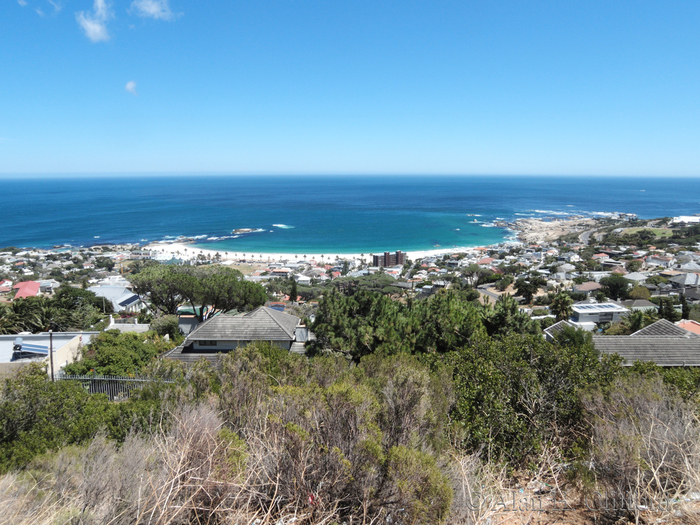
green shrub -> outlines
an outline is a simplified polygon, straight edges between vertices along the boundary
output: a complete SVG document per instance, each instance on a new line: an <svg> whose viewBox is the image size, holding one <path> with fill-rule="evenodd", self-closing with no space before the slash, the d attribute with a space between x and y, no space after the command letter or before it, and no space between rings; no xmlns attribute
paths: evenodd
<svg viewBox="0 0 700 525"><path fill-rule="evenodd" d="M102 375L137 375L158 356L173 346L157 337L150 337L131 332L121 333L117 330L109 330L98 335L83 350L81 359L66 366L65 370L67 374L83 375L93 372Z"/></svg>
<svg viewBox="0 0 700 525"><path fill-rule="evenodd" d="M453 498L453 492L448 480L436 465L434 458L423 452L401 446L390 448L387 461L389 486L384 489L391 493L390 497L401 510L397 513L401 516L397 521L405 523L425 524L440 523L446 518Z"/></svg>
<svg viewBox="0 0 700 525"><path fill-rule="evenodd" d="M150 329L153 330L161 336L165 336L167 334L172 340L181 339L181 332L179 326L178 317L175 315L164 315L153 320L150 325Z"/></svg>

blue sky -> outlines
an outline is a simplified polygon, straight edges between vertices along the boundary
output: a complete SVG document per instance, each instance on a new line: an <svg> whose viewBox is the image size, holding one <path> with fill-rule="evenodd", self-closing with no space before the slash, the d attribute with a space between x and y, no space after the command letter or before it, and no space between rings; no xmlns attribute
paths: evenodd
<svg viewBox="0 0 700 525"><path fill-rule="evenodd" d="M2 0L0 7L0 173L89 173L166 172L247 173L375 173L700 175L700 3L696 1L424 1L331 1L41 0Z"/></svg>

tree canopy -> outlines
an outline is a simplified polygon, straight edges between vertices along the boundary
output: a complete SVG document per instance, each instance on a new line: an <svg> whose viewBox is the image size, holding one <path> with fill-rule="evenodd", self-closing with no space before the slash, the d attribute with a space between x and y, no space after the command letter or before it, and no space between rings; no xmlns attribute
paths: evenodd
<svg viewBox="0 0 700 525"><path fill-rule="evenodd" d="M617 274L613 274L600 280L600 283L603 287L603 291L606 296L614 300L622 299L626 299L628 295L628 289L631 283L621 275Z"/></svg>
<svg viewBox="0 0 700 525"><path fill-rule="evenodd" d="M131 278L138 295L149 297L153 307L161 314L175 314L180 304L187 303L192 307L201 322L211 313L230 310L245 311L263 305L268 298L262 285L243 280L243 274L232 268L216 266L198 267L161 265L144 268Z"/></svg>
<svg viewBox="0 0 700 525"><path fill-rule="evenodd" d="M0 304L0 334L13 334L21 332L28 332L35 333L51 330L67 331L72 329L83 330L89 328L103 319L102 309L95 306L96 298L95 293L72 288L61 288L54 298L42 296L19 299L7 304Z"/></svg>
<svg viewBox="0 0 700 525"><path fill-rule="evenodd" d="M310 349L310 353L341 353L357 361L364 355L375 353L386 355L402 353L420 354L425 353L443 353L471 344L475 341L490 336L503 336L513 333L539 334L539 324L520 311L513 297L504 296L493 307L476 304L470 300L470 291L442 291L427 299L404 303L392 300L387 296L360 290L349 296L333 293L327 294L320 303L313 329L317 339Z"/></svg>

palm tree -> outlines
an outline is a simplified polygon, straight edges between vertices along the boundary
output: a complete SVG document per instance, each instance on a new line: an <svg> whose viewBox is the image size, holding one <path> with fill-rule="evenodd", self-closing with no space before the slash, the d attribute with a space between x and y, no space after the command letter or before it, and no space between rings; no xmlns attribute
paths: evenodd
<svg viewBox="0 0 700 525"><path fill-rule="evenodd" d="M564 292L559 292L553 299L549 308L550 312L556 316L556 320L559 321L569 319L573 313L572 307L573 303L573 299L569 295Z"/></svg>
<svg viewBox="0 0 700 525"><path fill-rule="evenodd" d="M19 333L22 329L19 318L14 313L10 307L0 305L0 334L14 334Z"/></svg>
<svg viewBox="0 0 700 525"><path fill-rule="evenodd" d="M634 311L627 316L624 323L628 326L631 334L637 331L642 329L646 325L645 312L641 311Z"/></svg>

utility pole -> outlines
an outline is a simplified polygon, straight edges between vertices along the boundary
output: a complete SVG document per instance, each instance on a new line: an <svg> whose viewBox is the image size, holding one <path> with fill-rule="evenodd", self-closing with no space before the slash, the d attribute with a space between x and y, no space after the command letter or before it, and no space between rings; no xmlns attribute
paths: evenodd
<svg viewBox="0 0 700 525"><path fill-rule="evenodd" d="M51 381L53 382L55 381L54 376L54 371L53 354L52 331L51 329L49 330L50 344L49 355L50 359Z"/></svg>

